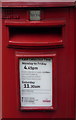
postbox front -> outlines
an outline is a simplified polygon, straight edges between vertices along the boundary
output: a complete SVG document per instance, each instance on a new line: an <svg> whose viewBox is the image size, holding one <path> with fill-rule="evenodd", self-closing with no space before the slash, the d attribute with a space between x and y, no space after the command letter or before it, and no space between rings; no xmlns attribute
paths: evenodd
<svg viewBox="0 0 76 120"><path fill-rule="evenodd" d="M73 7L71 6L67 7L69 6L64 7L64 4L62 7L54 6L55 4L50 3L44 4L46 3L24 3L23 7L19 6L21 5L16 5L16 3L8 3L7 7L5 2L4 3L3 6L3 39L2 43L3 47L2 46L3 52L3 118L74 118L74 63L74 30Z"/></svg>

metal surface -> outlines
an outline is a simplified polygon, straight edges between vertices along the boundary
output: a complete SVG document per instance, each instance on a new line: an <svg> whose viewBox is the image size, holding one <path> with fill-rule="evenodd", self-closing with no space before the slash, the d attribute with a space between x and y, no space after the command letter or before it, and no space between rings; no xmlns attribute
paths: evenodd
<svg viewBox="0 0 76 120"><path fill-rule="evenodd" d="M2 82L3 86L3 118L74 118L75 116L75 109L74 82L74 9L73 7L69 7L61 8L63 7L57 8L49 8L47 4L47 8L41 9L42 13L41 14L42 18L41 21L29 21L29 16L28 12L29 8L20 8L15 8L14 3L13 5L14 8L3 8L3 39L2 43L3 57L2 55L3 63L2 65L3 69L3 78ZM47 111L43 112L43 110L39 111L28 112L24 111L20 111L20 99L19 101L20 96L19 81L18 57L31 57L40 57L38 56L48 57L49 53L49 56L55 54L56 56L53 68L55 72L53 77L54 81L54 86L53 93L54 97L53 99L55 106L56 104L56 109L53 111ZM39 32L37 27L41 27L39 28L43 31ZM38 6L44 6L40 2ZM56 3L52 5L55 7ZM30 33L29 31L29 27L31 31ZM28 6L29 7L31 5L27 5L26 7ZM22 41L23 43L24 41L24 47L23 45ZM49 45L50 40L51 44ZM33 5L31 6L35 6L35 4ZM37 110L41 110L39 109L37 108Z"/></svg>
<svg viewBox="0 0 76 120"><path fill-rule="evenodd" d="M18 2L14 1L16 2L13 1L9 2L11 1L8 2L4 1L6 2L2 2L2 7L67 7L76 6L75 3L75 1L66 1L62 2L64 1L60 2L56 2L52 1L54 2L49 1L47 2L48 1L44 2L38 2L40 1L36 2L31 2L33 1L29 2L24 1L26 2L21 1L23 2L19 1Z"/></svg>
<svg viewBox="0 0 76 120"><path fill-rule="evenodd" d="M40 16L41 18L40 14L40 10L30 10L30 20L33 21L37 21L41 19Z"/></svg>

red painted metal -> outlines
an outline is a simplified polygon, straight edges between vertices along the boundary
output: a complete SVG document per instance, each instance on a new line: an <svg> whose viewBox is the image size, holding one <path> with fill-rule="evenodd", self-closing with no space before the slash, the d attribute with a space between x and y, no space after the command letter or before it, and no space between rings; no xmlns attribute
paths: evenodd
<svg viewBox="0 0 76 120"><path fill-rule="evenodd" d="M61 26L66 24L66 21L64 20L58 20L52 19L54 20L49 20L35 21L26 21L12 20L6 20L5 23L6 26L25 26L30 27L35 26L36 27L40 26L43 27L48 26L46 27L55 26Z"/></svg>
<svg viewBox="0 0 76 120"><path fill-rule="evenodd" d="M3 58L2 56L3 62L2 66L3 68L3 81L2 79L3 85L3 118L50 118L75 118L75 107L74 88L74 7L71 7L69 6L61 8L62 7L57 8L56 5L56 4L50 7L46 4L47 7L46 8L42 8L40 9L44 11L43 14L45 13L43 20L34 22L32 20L30 23L28 14L26 15L27 12L30 8L31 10L30 5L28 5L27 3L26 8L22 8L21 6L17 6L17 7L21 7L19 10L19 8L15 8L15 3L13 3L13 7L11 8L7 8L8 4L7 6L3 8L3 34L2 48L3 54ZM42 112L44 111L37 111L37 110L30 112L29 109L26 113L26 111L20 111L19 96L19 88L18 84L19 80L17 61L17 54L18 54L25 57L36 56L36 57L43 56L45 57L49 55L50 56L54 54L56 54L55 60L56 59L54 70L56 72L54 76L54 86L55 86L53 90L55 90L54 94L56 98L55 97L53 101L56 102L53 104L56 104L56 109L53 111L48 112L48 111ZM12 43L13 46L11 46L11 44L9 48L10 41L9 38L10 34L9 29L11 29L12 30L11 32L13 36L14 34L13 27L15 28L17 27L22 28L27 26L29 28L33 27L38 29L38 24L42 29L44 25L45 27L46 25L47 29L50 23L50 28L54 27L55 28L59 26L62 28L63 33L56 36L55 37L56 41L58 39L59 41L59 35L61 35L63 39L64 45L64 46L59 47L54 44L55 47L53 48L50 47L53 45L45 47L47 46L43 42L44 46L41 44L40 43L37 47L35 46L31 46L30 48L29 41L27 45L27 46L22 47L22 43L21 46L18 46L18 44L16 44ZM19 39L18 35L17 34L18 39L16 39L11 36L11 41L14 41ZM11 13L13 17L8 20L8 15L10 16ZM35 2L33 6L32 4L31 7L35 7ZM42 2L40 6L40 4L36 7L41 6L42 6ZM45 38L43 34L43 36L43 41ZM20 16L15 18L14 16ZM49 20L51 21L49 24ZM56 32L54 28L55 34ZM58 45L60 45L59 42ZM24 56L23 54L24 52Z"/></svg>
<svg viewBox="0 0 76 120"><path fill-rule="evenodd" d="M75 1L70 2L66 1L68 2L52 2L54 1L50 2L52 1L48 2L34 2L36 1L32 2L12 2L8 1L10 2L2 2L2 6L5 7L64 7L75 6Z"/></svg>
<svg viewBox="0 0 76 120"><path fill-rule="evenodd" d="M9 36L8 41L9 39L8 43L9 41L8 45L11 46L17 46L15 47L20 46L48 46L63 45L63 38L62 33L63 35L64 30L63 28L66 22L64 21L66 20L57 20L41 21L27 21L29 22L25 21L15 21L11 20L13 21L6 20L5 23L7 31L8 30L8 36ZM12 30L16 32L11 33L10 32L10 31L12 32ZM45 34L43 33L44 31L45 33ZM31 41L30 39L31 36ZM41 33L42 31L42 35ZM10 36L9 34L11 34ZM26 37L26 41L25 39ZM47 39L48 37L48 41ZM39 31L41 32L38 32ZM11 36L13 37L10 37Z"/></svg>

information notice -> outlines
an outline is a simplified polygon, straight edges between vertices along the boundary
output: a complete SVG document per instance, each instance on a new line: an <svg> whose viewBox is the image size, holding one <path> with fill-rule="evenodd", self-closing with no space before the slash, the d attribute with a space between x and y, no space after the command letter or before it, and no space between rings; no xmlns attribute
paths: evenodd
<svg viewBox="0 0 76 120"><path fill-rule="evenodd" d="M48 106L48 107L52 106L52 59L50 58L23 58L19 59L19 64L20 80L20 94L21 106L24 107L33 107L37 106L37 107L41 106L39 107L44 106Z"/></svg>

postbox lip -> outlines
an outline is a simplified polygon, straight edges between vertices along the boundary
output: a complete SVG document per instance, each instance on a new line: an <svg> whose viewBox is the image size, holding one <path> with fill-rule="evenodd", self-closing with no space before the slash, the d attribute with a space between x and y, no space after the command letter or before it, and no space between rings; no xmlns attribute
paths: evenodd
<svg viewBox="0 0 76 120"><path fill-rule="evenodd" d="M21 1L16 2L12 1L14 2L10 2L9 0L7 2L3 1L5 2L2 2L2 7L7 7L5 8L10 7L17 7L15 8L19 7L23 7L21 8L25 7L29 7L27 8L32 7L72 7L76 6L76 1L74 0L69 1L71 2L65 1L67 2L59 2L61 1L57 2L56 1L52 2L51 1L49 2L45 1L47 2L34 2L36 1L30 2L24 2L26 1L20 2Z"/></svg>

